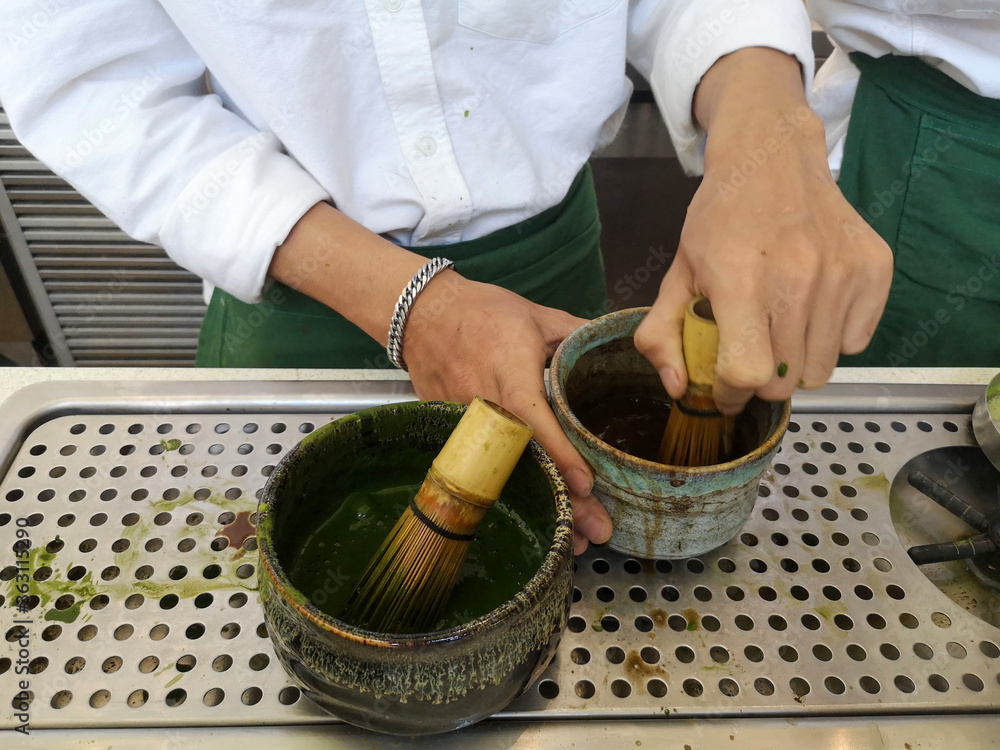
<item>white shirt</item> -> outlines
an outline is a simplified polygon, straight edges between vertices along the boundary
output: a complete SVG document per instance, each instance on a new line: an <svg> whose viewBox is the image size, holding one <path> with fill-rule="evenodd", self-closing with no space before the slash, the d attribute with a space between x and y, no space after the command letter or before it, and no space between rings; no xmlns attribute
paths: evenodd
<svg viewBox="0 0 1000 750"><path fill-rule="evenodd" d="M808 22L801 0L439 0L102 0L4 0L0 21L0 96L20 141L135 238L161 245L178 263L247 302L259 300L272 254L304 212L326 198L365 227L404 245L424 246L477 238L530 217L559 202L594 149L615 137L631 90L624 72L627 58L649 79L681 159L688 171L700 168L703 134L691 119L692 99L700 78L720 56L747 46L770 46L798 57L808 87L813 65Z"/></svg>
<svg viewBox="0 0 1000 750"><path fill-rule="evenodd" d="M874 57L890 54L918 57L973 91L989 98L1000 98L1000 0L806 0L810 14L827 33L838 47L817 73L809 103L824 119L831 168L836 176L839 172L854 96L860 73L847 56L849 52L858 51Z"/></svg>

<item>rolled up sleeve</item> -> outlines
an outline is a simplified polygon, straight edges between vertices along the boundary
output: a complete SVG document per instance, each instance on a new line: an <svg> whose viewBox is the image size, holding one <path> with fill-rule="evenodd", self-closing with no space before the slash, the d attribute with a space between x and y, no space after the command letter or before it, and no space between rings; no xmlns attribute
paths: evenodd
<svg viewBox="0 0 1000 750"><path fill-rule="evenodd" d="M705 133L693 118L693 102L696 89L703 76L718 59L737 50L750 47L767 47L795 56L802 66L804 91L812 86L814 65L809 18L802 0L631 0L628 41L628 60L648 79L682 166L689 175L702 173Z"/></svg>
<svg viewBox="0 0 1000 750"><path fill-rule="evenodd" d="M32 0L5 0L0 19L0 96L15 134L32 153L86 197L133 238L162 246L175 262L248 303L259 300L273 252L309 207L330 197L318 182L285 152L275 134L259 130L230 110L206 88L206 67L156 0L80 0L37 3Z"/></svg>

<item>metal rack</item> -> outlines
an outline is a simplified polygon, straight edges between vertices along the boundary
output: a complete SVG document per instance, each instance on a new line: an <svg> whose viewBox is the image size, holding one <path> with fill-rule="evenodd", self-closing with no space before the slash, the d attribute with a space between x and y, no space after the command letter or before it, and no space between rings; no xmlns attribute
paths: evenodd
<svg viewBox="0 0 1000 750"><path fill-rule="evenodd" d="M995 711L1000 707L1000 630L976 618L939 592L909 560L889 517L888 488L895 473L909 458L932 447L971 444L967 417L978 390L833 386L797 402L790 430L764 483L753 517L738 537L712 553L682 561L639 561L598 548L578 558L575 603L557 658L539 681L490 724L507 721L779 718L904 716ZM17 641L9 585L16 518L25 518L37 555L32 570L43 598L29 613L31 720L34 729L312 725L333 722L299 695L273 657L256 598L256 556L253 536L235 549L217 534L237 514L254 512L257 494L278 458L305 434L339 414L408 397L405 384L190 384L96 384L50 384L24 389L4 418L7 467L0 489L0 596L0 631ZM15 693L14 671L0 653L0 693ZM5 698L0 729L16 721Z"/></svg>

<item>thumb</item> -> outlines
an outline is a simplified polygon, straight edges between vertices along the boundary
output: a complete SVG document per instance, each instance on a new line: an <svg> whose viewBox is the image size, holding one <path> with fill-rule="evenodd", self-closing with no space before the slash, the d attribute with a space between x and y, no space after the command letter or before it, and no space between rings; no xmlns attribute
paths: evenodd
<svg viewBox="0 0 1000 750"><path fill-rule="evenodd" d="M537 370L529 373L513 367L497 382L502 404L530 424L534 430L534 437L548 453L565 479L572 494L584 497L590 495L593 484L593 477L589 466L576 450L563 431L548 403L542 376L542 364L539 360Z"/></svg>
<svg viewBox="0 0 1000 750"><path fill-rule="evenodd" d="M564 477L571 492L576 496L585 497L590 496L593 485L593 476L589 466L576 450L563 431L547 403L540 400L531 407L522 407L528 422L533 425L535 432L534 436L549 454Z"/></svg>
<svg viewBox="0 0 1000 750"><path fill-rule="evenodd" d="M656 301L636 331L634 341L637 350L651 362L658 372L665 388L672 398L681 399L687 389L687 370L685 365L682 340L683 323L686 305L695 297L685 280L681 279L681 273L672 274L668 272Z"/></svg>

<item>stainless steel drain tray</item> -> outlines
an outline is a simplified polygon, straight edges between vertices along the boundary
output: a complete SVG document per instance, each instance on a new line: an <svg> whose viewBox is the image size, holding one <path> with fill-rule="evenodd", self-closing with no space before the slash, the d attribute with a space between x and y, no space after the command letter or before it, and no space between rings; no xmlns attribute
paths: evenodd
<svg viewBox="0 0 1000 750"><path fill-rule="evenodd" d="M413 397L404 383L334 383L46 384L23 389L0 413L0 461L6 468L0 491L0 627L8 647L0 652L0 728L14 727L20 680L29 681L31 728L301 724L333 721L299 696L274 658L256 597L255 539L235 548L217 534L235 515L255 510L257 494L280 456L312 429L352 410ZM995 711L1000 705L1000 630L973 617L938 591L909 561L889 518L888 483L909 457L938 446L972 444L968 419L978 387L832 386L796 401L792 427L764 484L753 517L739 537L711 554L683 561L638 561L598 548L579 558L572 618L556 660L540 681L498 718L540 719L910 714ZM22 615L13 606L19 572L13 555L19 528L33 543L26 573L33 577L41 601Z"/></svg>

